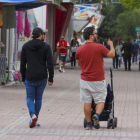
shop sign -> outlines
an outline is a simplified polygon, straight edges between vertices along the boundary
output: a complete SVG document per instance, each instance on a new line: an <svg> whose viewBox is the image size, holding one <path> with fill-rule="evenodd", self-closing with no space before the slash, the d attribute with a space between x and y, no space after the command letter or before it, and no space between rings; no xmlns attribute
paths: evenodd
<svg viewBox="0 0 140 140"><path fill-rule="evenodd" d="M4 27L3 26L3 6L4 5L0 4L0 28Z"/></svg>

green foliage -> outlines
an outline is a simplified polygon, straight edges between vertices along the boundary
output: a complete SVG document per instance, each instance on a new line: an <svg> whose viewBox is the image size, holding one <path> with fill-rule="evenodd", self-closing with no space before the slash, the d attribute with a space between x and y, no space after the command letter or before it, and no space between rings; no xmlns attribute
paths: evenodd
<svg viewBox="0 0 140 140"><path fill-rule="evenodd" d="M123 5L130 10L134 9L135 8L139 8L140 6L140 0L120 0L118 1L122 2Z"/></svg>
<svg viewBox="0 0 140 140"><path fill-rule="evenodd" d="M139 27L140 25L140 10L134 10L132 11L126 11L123 13L118 15L116 22L117 22L117 27L116 25L117 30L116 35L117 36L120 38L127 39L125 38L129 38L131 39L136 38L136 30L135 32L136 27Z"/></svg>
<svg viewBox="0 0 140 140"><path fill-rule="evenodd" d="M109 37L113 39L117 37L119 38L126 39L128 38L133 39L137 37L136 34L136 30L135 32L136 27L140 27L140 9L129 10L125 8L121 5L119 4L115 4L115 6L112 6L112 4L109 4L106 8L104 5L102 12L106 17L105 19L98 30L99 34L99 36L105 38L109 38ZM131 0L127 1L128 2Z"/></svg>
<svg viewBox="0 0 140 140"><path fill-rule="evenodd" d="M103 9L102 7L101 14L102 14L106 17L105 18L103 22L98 30L98 33L99 37L106 38L112 38L112 39L116 37L116 27L117 23L116 21L118 14L122 13L124 10L123 6L121 5L116 5L109 2L111 1L108 1L107 6L105 2L103 5Z"/></svg>
<svg viewBox="0 0 140 140"><path fill-rule="evenodd" d="M111 0L107 0L107 6L106 4L106 0L103 0L104 4L103 2L101 13L102 14L106 17L105 18L100 27L98 30L99 39L100 38L111 38L113 39L117 37L120 38L125 39L129 38L132 39L136 38L136 33L135 29L136 27L140 27L140 0L119 0L122 2L122 6L121 4L113 4L112 5ZM94 0L94 4L95 3L100 3L100 0ZM89 0L85 0L85 3L90 3ZM93 2L93 1L91 2L92 4ZM132 9L134 10L131 10Z"/></svg>

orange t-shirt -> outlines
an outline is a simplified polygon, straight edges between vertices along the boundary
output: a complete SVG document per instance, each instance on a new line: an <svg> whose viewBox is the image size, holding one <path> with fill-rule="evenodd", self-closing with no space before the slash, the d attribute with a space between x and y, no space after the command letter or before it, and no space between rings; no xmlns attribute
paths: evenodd
<svg viewBox="0 0 140 140"><path fill-rule="evenodd" d="M104 66L103 57L107 55L109 52L109 50L104 46L103 45L92 42L87 42L89 43L86 43L78 48L76 54L76 59L79 60L80 60L80 66L82 71L81 75L81 79L87 81L101 81L105 79L104 70Z"/></svg>

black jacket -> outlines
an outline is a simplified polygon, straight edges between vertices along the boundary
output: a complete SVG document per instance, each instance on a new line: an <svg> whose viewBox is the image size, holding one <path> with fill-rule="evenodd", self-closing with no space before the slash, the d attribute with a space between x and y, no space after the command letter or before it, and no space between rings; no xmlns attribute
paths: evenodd
<svg viewBox="0 0 140 140"><path fill-rule="evenodd" d="M23 46L21 54L21 62L20 69L22 76L22 80L24 83L25 79L29 81L37 81L46 79L48 77L47 70L48 68L49 73L49 77L48 81L51 82L53 82L54 72L54 68L52 54L50 46L44 42L38 39L34 39L23 45ZM46 63L47 61L47 65Z"/></svg>
<svg viewBox="0 0 140 140"><path fill-rule="evenodd" d="M129 55L133 54L132 53L132 43L128 42L127 42L123 44L122 51L124 48L124 54Z"/></svg>

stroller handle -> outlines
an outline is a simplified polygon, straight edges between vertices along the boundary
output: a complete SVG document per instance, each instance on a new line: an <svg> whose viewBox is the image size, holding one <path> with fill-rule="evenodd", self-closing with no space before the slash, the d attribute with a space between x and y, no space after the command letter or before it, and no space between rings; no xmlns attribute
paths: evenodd
<svg viewBox="0 0 140 140"><path fill-rule="evenodd" d="M110 72L111 84L111 89L113 92L113 77L112 68L110 68Z"/></svg>
<svg viewBox="0 0 140 140"><path fill-rule="evenodd" d="M110 74L111 80L113 78L112 69L111 67L110 69Z"/></svg>

